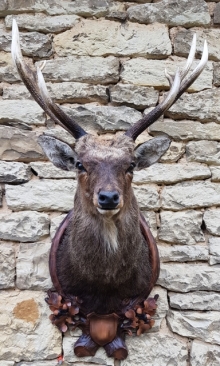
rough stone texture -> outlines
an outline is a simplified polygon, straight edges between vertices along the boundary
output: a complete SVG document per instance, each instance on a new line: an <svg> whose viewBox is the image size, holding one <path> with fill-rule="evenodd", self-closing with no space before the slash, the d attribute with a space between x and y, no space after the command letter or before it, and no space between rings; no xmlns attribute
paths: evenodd
<svg viewBox="0 0 220 366"><path fill-rule="evenodd" d="M0 52L0 82L8 82L10 83L19 80L19 77L13 65L12 59L10 54L5 52Z"/></svg>
<svg viewBox="0 0 220 366"><path fill-rule="evenodd" d="M146 87L133 85L122 84L118 84L113 86L112 85L109 89L110 93L110 100L112 103L121 105L124 104L139 109L143 109L148 107L155 106L158 100L158 93L154 88L150 87Z"/></svg>
<svg viewBox="0 0 220 366"><path fill-rule="evenodd" d="M11 291L1 291L0 316L1 348L0 359L3 360L7 359L15 362L24 361L33 361L56 358L61 352L61 344L62 338L61 334L51 323L49 319L50 310L44 300L45 296L45 292L22 291L15 290Z"/></svg>
<svg viewBox="0 0 220 366"><path fill-rule="evenodd" d="M58 33L66 30L77 24L80 18L75 15L69 15L51 16L47 16L44 14L34 14L36 15L29 14L25 14L25 17L22 13L21 15L14 16L10 15L5 18L5 22L6 28L11 29L12 25L12 19L15 18L19 28L24 29L30 31L37 31L45 33Z"/></svg>
<svg viewBox="0 0 220 366"><path fill-rule="evenodd" d="M185 146L182 142L178 142L172 141L169 148L163 156L161 157L160 162L173 163L178 161L183 155L185 151Z"/></svg>
<svg viewBox="0 0 220 366"><path fill-rule="evenodd" d="M213 82L216 87L219 87L220 85L220 62L215 62L214 64L213 75L214 77Z"/></svg>
<svg viewBox="0 0 220 366"><path fill-rule="evenodd" d="M219 25L220 23L220 4L217 4L214 11L214 23L215 25Z"/></svg>
<svg viewBox="0 0 220 366"><path fill-rule="evenodd" d="M158 188L154 185L148 184L150 185L135 186L134 184L133 186L135 194L136 197L140 208L142 209L149 210L155 210L159 208L160 207L159 196L157 189Z"/></svg>
<svg viewBox="0 0 220 366"><path fill-rule="evenodd" d="M86 104L83 106L79 106L72 108L65 108L65 111L82 127L88 132L93 132L95 131L100 133L107 132L114 132L118 130L126 130L137 121L142 118L142 114L134 109L129 107L123 106L118 107L110 106L102 106L90 104Z"/></svg>
<svg viewBox="0 0 220 366"><path fill-rule="evenodd" d="M202 91L198 93L192 94L185 93L166 113L167 117L178 119L195 119L199 120L203 122L212 122L214 121L218 123L220 122L220 117L218 109L218 101L220 97L220 90L215 89L210 90ZM204 135L203 138L207 136Z"/></svg>
<svg viewBox="0 0 220 366"><path fill-rule="evenodd" d="M171 137L175 139L186 140L199 139L203 140L205 135L206 140L215 140L220 141L220 126L216 123L213 122L204 124L196 121L173 121L169 119L165 119L164 122L156 122L152 125L151 125L149 129L150 133L156 134L159 132L163 132L167 134Z"/></svg>
<svg viewBox="0 0 220 366"><path fill-rule="evenodd" d="M49 179L35 180L18 186L14 186L6 185L6 198L7 204L9 208L16 211L23 210L37 210L41 211L46 210L51 211L55 210L60 211L69 211L73 206L73 197L75 192L76 184L73 180L64 179L56 181Z"/></svg>
<svg viewBox="0 0 220 366"><path fill-rule="evenodd" d="M161 240L172 243L192 245L205 240L203 233L201 229L202 221L202 212L197 211L193 210L187 211L174 212L170 211L162 211L160 214L161 221L161 225L159 230L158 237Z"/></svg>
<svg viewBox="0 0 220 366"><path fill-rule="evenodd" d="M207 261L209 258L208 248L206 246L198 245L190 246L192 245L158 245L160 260L165 263L168 262L184 262L203 261Z"/></svg>
<svg viewBox="0 0 220 366"><path fill-rule="evenodd" d="M48 163L40 162L32 162L31 161L30 166L35 173L39 178L51 179L70 178L76 178L76 172L74 171L65 171L59 168L57 168L52 164L54 163L46 162Z"/></svg>
<svg viewBox="0 0 220 366"><path fill-rule="evenodd" d="M16 241L27 242L32 242L37 241L42 238L49 234L49 218L47 214L30 211L21 212L6 214L0 214L0 239Z"/></svg>
<svg viewBox="0 0 220 366"><path fill-rule="evenodd" d="M220 294L214 292L200 291L202 292L196 291L195 292L191 292L183 294L176 293L170 292L168 294L171 308L185 310L219 310L219 308Z"/></svg>
<svg viewBox="0 0 220 366"><path fill-rule="evenodd" d="M191 164L165 164L157 163L145 169L135 172L134 178L134 182L147 183L152 182L160 184L170 184L192 179L201 179L210 178L211 174L210 170L205 165L193 163Z"/></svg>
<svg viewBox="0 0 220 366"><path fill-rule="evenodd" d="M212 237L210 238L209 239L209 250L210 254L209 263L210 265L219 264L220 262L220 237Z"/></svg>
<svg viewBox="0 0 220 366"><path fill-rule="evenodd" d="M44 76L46 80L59 82L72 81L82 82L94 84L103 84L114 83L118 81L119 77L119 62L117 58L111 56L104 58L99 57L79 56L73 56L66 58L57 58L54 60L48 60L45 67L43 71Z"/></svg>
<svg viewBox="0 0 220 366"><path fill-rule="evenodd" d="M66 214L62 214L53 218L51 218L50 233L51 240L53 238L59 226L66 216Z"/></svg>
<svg viewBox="0 0 220 366"><path fill-rule="evenodd" d="M210 234L216 235L220 235L220 209L213 209L211 210L206 210L204 214L204 221L206 228Z"/></svg>
<svg viewBox="0 0 220 366"><path fill-rule="evenodd" d="M211 178L212 181L216 182L220 182L220 167L210 166L210 170L212 175Z"/></svg>
<svg viewBox="0 0 220 366"><path fill-rule="evenodd" d="M16 267L15 258L15 249L14 245L9 243L1 242L0 245L0 289L2 289L13 288L15 284L15 265Z"/></svg>
<svg viewBox="0 0 220 366"><path fill-rule="evenodd" d="M181 25L186 27L199 26L204 26L209 25L210 21L210 17L207 5L205 1L201 0L193 1L185 0L179 1L171 0L163 0L159 2L154 4L137 5L131 6L128 10L128 14L130 20L148 24L148 23L159 22L168 24L170 26Z"/></svg>
<svg viewBox="0 0 220 366"><path fill-rule="evenodd" d="M129 354L127 359L121 362L122 366L140 365L141 366L166 366L170 365L177 366L187 366L187 348L186 343L180 341L174 337L166 334L145 334L141 337L127 337L126 342L129 350Z"/></svg>
<svg viewBox="0 0 220 366"><path fill-rule="evenodd" d="M73 136L69 134L69 133L60 126L55 125L57 126L55 128L51 128L47 130L44 131L45 134L59 139L64 142L65 142L70 145L73 145L74 147L75 141L75 140Z"/></svg>
<svg viewBox="0 0 220 366"><path fill-rule="evenodd" d="M37 141L35 133L26 131L11 127L5 126L0 126L0 157L2 160L13 161L20 161L27 162L44 159L44 155Z"/></svg>
<svg viewBox="0 0 220 366"><path fill-rule="evenodd" d="M50 277L48 264L49 260L49 251L51 246L51 242L38 242L36 243L20 244L16 268L16 285L19 289L40 290L47 290L52 287L52 283Z"/></svg>
<svg viewBox="0 0 220 366"><path fill-rule="evenodd" d="M53 53L52 48L52 40L50 36L49 35L45 35L37 32L32 32L28 33L21 33L20 35L20 39L21 47L22 51L25 56L30 56L33 58L49 58L52 54ZM4 28L0 23L0 51L10 52L11 44L11 32L6 32Z"/></svg>
<svg viewBox="0 0 220 366"><path fill-rule="evenodd" d="M199 56L200 58L203 50L204 40L206 39L208 44L209 58L211 60L217 61L220 60L220 51L218 45L218 41L220 34L220 30L218 29L193 28L189 30L183 29L178 30L180 31L175 32L174 39L174 53L180 56L187 56L192 42L193 34L196 33L197 37L197 43L196 48L198 57Z"/></svg>
<svg viewBox="0 0 220 366"><path fill-rule="evenodd" d="M55 102L70 103L80 103L99 102L105 105L108 101L108 97L106 87L101 85L92 85L84 83L75 82L52 83L48 82L47 85L48 90L51 97ZM27 89L24 85L8 85L3 87L3 99L32 99L31 95Z"/></svg>
<svg viewBox="0 0 220 366"><path fill-rule="evenodd" d="M220 273L220 268L215 266L216 267L211 267L204 264L189 264L173 263L169 264L163 263L161 266L160 276L158 280L158 284L172 291L180 292L197 291L220 291L220 285L218 280Z"/></svg>
<svg viewBox="0 0 220 366"><path fill-rule="evenodd" d="M83 20L75 25L72 29L55 36L54 41L55 51L60 57L72 55L99 56L107 56L111 55L124 56L134 56L136 55L150 58L155 57L162 58L171 54L171 43L168 34L168 28L164 25L150 25L146 26L127 22L126 25L117 22L106 20L97 21L93 20ZM148 36L147 43L145 40L146 33Z"/></svg>
<svg viewBox="0 0 220 366"><path fill-rule="evenodd" d="M188 161L195 161L205 163L209 165L220 165L220 144L216 141L200 140L202 141L193 141L189 142L186 146L186 156Z"/></svg>
<svg viewBox="0 0 220 366"><path fill-rule="evenodd" d="M30 180L32 176L32 174L29 166L27 165L22 163L16 162L7 162L1 161L0 164L0 182L3 183L14 183L18 184L20 183L24 183Z"/></svg>
<svg viewBox="0 0 220 366"><path fill-rule="evenodd" d="M170 74L175 73L178 67L183 68L185 64L186 60L178 57L174 57L163 60L148 60L143 58L132 58L128 60L122 61L121 79L123 83L128 83L136 85L148 86L152 86L158 89L169 89L169 84L167 79L166 79L164 70L167 69ZM190 86L188 91L194 92L213 87L212 86L213 70L212 62L211 64L209 61L205 69L198 79ZM197 62L193 62L193 67L197 66ZM205 95L203 98L203 104L205 99Z"/></svg>
<svg viewBox="0 0 220 366"><path fill-rule="evenodd" d="M35 101L19 100L20 101L14 100L2 100L0 103L0 124L12 123L12 126L14 121L17 122L25 123L28 125L43 125L45 122L45 117L44 112L38 105Z"/></svg>
<svg viewBox="0 0 220 366"><path fill-rule="evenodd" d="M209 343L220 344L220 337L219 328L220 316L219 311L208 311L204 313L193 311L195 312L189 311L180 312L169 310L167 318L168 324L173 332L183 336L189 337L195 339L195 338Z"/></svg>
<svg viewBox="0 0 220 366"><path fill-rule="evenodd" d="M217 345L211 345L207 343L195 340L192 343L190 358L190 365L193 366L198 366L202 365L211 366L218 366L220 363L220 347Z"/></svg>
<svg viewBox="0 0 220 366"><path fill-rule="evenodd" d="M187 182L179 183L173 186L168 186L163 189L161 196L162 200L161 201L163 209L171 209L175 211L191 208L209 207L213 205L220 205L220 185L217 183L212 183L208 181L202 182Z"/></svg>

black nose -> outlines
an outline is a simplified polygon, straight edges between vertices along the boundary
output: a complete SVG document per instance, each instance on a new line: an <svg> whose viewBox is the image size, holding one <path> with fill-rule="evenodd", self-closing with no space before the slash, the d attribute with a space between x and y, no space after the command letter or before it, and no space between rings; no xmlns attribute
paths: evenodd
<svg viewBox="0 0 220 366"><path fill-rule="evenodd" d="M103 209L109 210L114 209L116 208L119 203L119 195L117 191L100 191L98 195L98 200L99 206Z"/></svg>

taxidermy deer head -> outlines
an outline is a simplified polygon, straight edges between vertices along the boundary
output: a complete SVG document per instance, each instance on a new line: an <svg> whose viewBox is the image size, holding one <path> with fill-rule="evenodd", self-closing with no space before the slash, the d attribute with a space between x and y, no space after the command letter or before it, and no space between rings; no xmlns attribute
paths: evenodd
<svg viewBox="0 0 220 366"><path fill-rule="evenodd" d="M104 346L108 355L120 359L124 358L128 355L123 335L135 328L138 334L150 328L154 322L150 318L155 308L155 301L146 300L159 275L159 260L156 245L144 219L140 212L131 186L133 171L145 168L158 161L169 147L170 139L165 135L158 136L135 147L135 140L145 129L156 121L183 93L196 79L205 67L208 57L206 41L201 60L189 77L188 73L193 61L196 49L196 36L194 36L188 59L183 70L177 70L175 76L165 73L171 87L164 100L123 134L111 137L89 135L57 105L52 101L48 93L41 69L37 67L36 71L31 70L23 60L19 44L19 34L15 19L13 25L12 56L21 78L35 100L52 119L56 123L66 129L76 140L74 149L67 144L55 138L45 135L40 136L38 140L45 153L56 167L66 170L76 170L78 182L73 209L61 226L53 242L50 258L50 266L51 276L57 293L50 293L48 301L53 312L52 321L64 332L68 325L81 327L83 333L73 348L77 356L93 356L99 346Z"/></svg>

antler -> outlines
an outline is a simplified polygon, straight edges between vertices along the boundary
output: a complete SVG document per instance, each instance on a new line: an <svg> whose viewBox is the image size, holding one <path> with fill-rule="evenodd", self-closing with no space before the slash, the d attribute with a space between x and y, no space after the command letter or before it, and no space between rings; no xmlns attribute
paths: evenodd
<svg viewBox="0 0 220 366"><path fill-rule="evenodd" d="M17 24L14 18L13 20L12 31L12 42L11 51L13 60L17 68L19 74L22 80L31 94L35 100L48 115L57 123L63 127L72 135L77 139L81 137L87 133L74 121L57 105L51 100L40 68L37 66L37 71L33 71L24 61L22 55L20 47L19 36L19 32Z"/></svg>
<svg viewBox="0 0 220 366"><path fill-rule="evenodd" d="M150 112L145 116L134 124L130 129L126 131L125 135L129 136L134 140L148 127L152 124L168 109L175 103L184 92L197 78L203 70L207 62L208 58L208 48L205 40L204 45L203 52L201 60L197 66L193 71L189 77L185 79L185 78L188 73L194 59L195 54L196 50L196 34L194 34L192 43L189 55L185 66L182 71L177 70L176 74L174 76L167 73L165 68L165 75L167 78L171 87L171 88L165 99L159 104Z"/></svg>

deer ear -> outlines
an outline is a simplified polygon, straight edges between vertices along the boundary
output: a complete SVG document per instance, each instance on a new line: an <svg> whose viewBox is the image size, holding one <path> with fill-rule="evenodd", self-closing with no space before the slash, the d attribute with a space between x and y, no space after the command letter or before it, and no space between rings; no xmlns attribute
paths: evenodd
<svg viewBox="0 0 220 366"><path fill-rule="evenodd" d="M148 167L153 164L156 163L167 150L168 149L171 142L170 138L169 137L165 135L161 135L154 138L140 145L135 149L136 165L136 169L139 170Z"/></svg>
<svg viewBox="0 0 220 366"><path fill-rule="evenodd" d="M71 147L65 143L53 137L46 135L40 135L38 138L38 142L42 148L45 154L52 163L57 167L67 171L72 170L75 168L76 158L77 155Z"/></svg>

